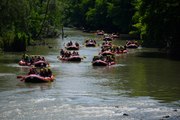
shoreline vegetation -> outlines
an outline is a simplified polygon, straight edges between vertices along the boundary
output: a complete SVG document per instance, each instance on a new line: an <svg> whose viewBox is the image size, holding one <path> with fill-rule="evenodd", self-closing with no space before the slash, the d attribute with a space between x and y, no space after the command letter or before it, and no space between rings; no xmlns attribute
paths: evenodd
<svg viewBox="0 0 180 120"><path fill-rule="evenodd" d="M61 20L60 16L61 17L58 13L60 8L56 2L56 0L9 0L5 1L1 1L0 10L1 19L0 20L0 47L2 51L11 52L19 52L26 51L27 46L35 43L42 39L47 38L57 37L59 33L59 30L62 26L60 20Z"/></svg>
<svg viewBox="0 0 180 120"><path fill-rule="evenodd" d="M1 17L0 22L0 49L7 52L11 51L18 52L26 51L27 46L34 45L38 42L46 38L50 38L57 37L60 35L64 36L64 32L63 27L71 26L83 30L81 31L87 32L99 30L103 30L108 33L119 33L123 35L136 36L134 37L144 42L143 43L142 46L147 47L153 47L158 48L161 52L165 52L169 56L175 58L180 59L180 42L179 38L180 24L180 18L178 10L180 6L180 0L157 0L91 0L74 0L76 1L68 0L7 0L5 1L1 1L0 8L0 13Z"/></svg>

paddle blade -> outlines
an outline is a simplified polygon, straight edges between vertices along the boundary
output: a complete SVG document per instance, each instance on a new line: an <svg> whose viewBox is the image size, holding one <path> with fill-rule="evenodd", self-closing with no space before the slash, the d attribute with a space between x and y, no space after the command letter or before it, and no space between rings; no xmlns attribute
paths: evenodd
<svg viewBox="0 0 180 120"><path fill-rule="evenodd" d="M21 75L17 76L17 78L23 78L23 76L19 76Z"/></svg>

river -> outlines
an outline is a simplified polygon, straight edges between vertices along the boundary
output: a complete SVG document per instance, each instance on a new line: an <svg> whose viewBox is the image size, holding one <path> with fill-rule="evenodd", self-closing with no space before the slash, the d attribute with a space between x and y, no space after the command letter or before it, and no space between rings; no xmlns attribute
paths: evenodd
<svg viewBox="0 0 180 120"><path fill-rule="evenodd" d="M93 56L98 54L100 50L100 46L93 48L88 48L83 46L84 40L87 38L92 38L97 39L98 44L102 44L102 40L99 40L95 34L83 33L77 30L66 28L64 33L68 36L62 40L61 38L44 40L49 45L43 46L33 46L28 48L28 54L43 55L50 63L51 68L56 78L54 82L50 83L43 83L39 84L25 83L16 78L17 75L25 75L29 71L29 67L22 67L17 64L23 53L0 53L0 119L3 120L123 120L158 120L162 119L175 120L180 120L180 61L171 60L163 57L163 55L157 53L155 49L144 48L132 49L128 50L128 53L116 56L117 64L107 67L93 67L91 63ZM85 58L79 63L65 62L59 61L57 58L60 48L64 48L64 44L71 40L80 42L81 47L78 53ZM122 44L126 41L120 40L115 40L112 42L116 45Z"/></svg>

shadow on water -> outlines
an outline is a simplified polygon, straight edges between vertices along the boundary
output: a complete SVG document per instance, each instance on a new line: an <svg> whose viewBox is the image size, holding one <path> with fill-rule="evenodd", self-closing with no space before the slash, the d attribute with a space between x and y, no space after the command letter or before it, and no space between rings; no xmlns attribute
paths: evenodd
<svg viewBox="0 0 180 120"><path fill-rule="evenodd" d="M139 54L138 57L152 58L168 58L167 54L166 53L158 52L143 52Z"/></svg>
<svg viewBox="0 0 180 120"><path fill-rule="evenodd" d="M40 89L41 91L46 90L52 89L53 83L49 82L47 83L35 83L37 84L29 83L20 83L16 85L20 88L24 88L35 89Z"/></svg>
<svg viewBox="0 0 180 120"><path fill-rule="evenodd" d="M171 60L180 61L180 56L172 56L169 54L165 52L158 51L154 51L152 52L141 52L138 56L138 57L151 58L162 58Z"/></svg>

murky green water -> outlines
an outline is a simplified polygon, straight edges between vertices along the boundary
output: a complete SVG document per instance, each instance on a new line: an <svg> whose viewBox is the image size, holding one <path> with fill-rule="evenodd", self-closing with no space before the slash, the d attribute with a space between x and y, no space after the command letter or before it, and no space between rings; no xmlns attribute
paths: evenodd
<svg viewBox="0 0 180 120"><path fill-rule="evenodd" d="M93 56L98 54L100 50L99 46L95 48L87 48L82 46L79 51L80 55L84 56L85 58L81 63L71 63L58 61L57 57L59 54L59 49L64 47L64 43L70 41L77 41L83 46L84 39L89 37L96 38L95 34L86 34L76 30L66 28L65 33L69 36L63 40L61 38L57 39L52 39L46 40L47 46L38 46L29 48L27 54L34 54L43 55L50 63L52 70L55 75L56 79L53 83L46 83L38 84L24 83L15 77L18 75L23 75L28 73L28 67L22 67L17 64L23 53L0 53L0 120L8 120L12 119L17 120L91 120L118 120L122 119L127 120L152 120L165 119L176 120L180 119L180 73L179 75L180 67L180 62L163 58L153 49L139 48L141 49L133 49L129 50L128 54L120 55L116 56L117 64L113 66L105 67L92 67L91 62ZM116 45L126 42L120 40L113 41ZM102 41L98 40L99 45Z"/></svg>

